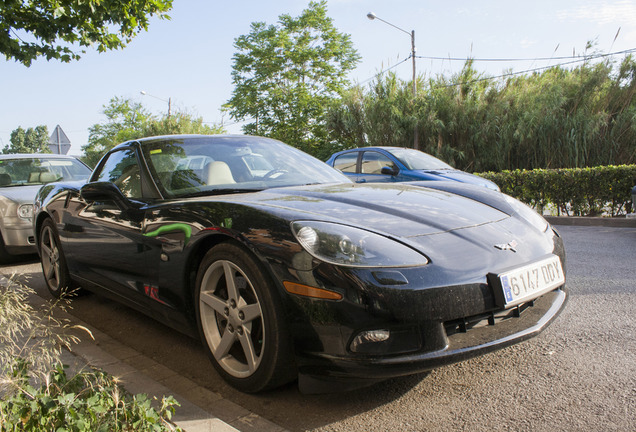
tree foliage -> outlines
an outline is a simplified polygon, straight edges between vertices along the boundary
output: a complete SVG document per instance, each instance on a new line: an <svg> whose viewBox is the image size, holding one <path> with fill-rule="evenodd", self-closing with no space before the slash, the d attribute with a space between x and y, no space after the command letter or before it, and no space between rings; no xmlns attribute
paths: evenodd
<svg viewBox="0 0 636 432"><path fill-rule="evenodd" d="M438 76L425 82L420 78L417 97L413 100L410 82L403 81L390 74L377 80L366 89L359 87L352 89L329 111L328 124L331 133L338 137L342 149L370 145L412 146L414 126L418 128L421 149L445 160L458 168L475 172L543 168L570 168L606 165L632 164L636 162L636 62L630 55L618 64L609 62L587 63L570 70L556 66L541 73L494 79L478 72L468 60L462 71L450 77Z"/></svg>
<svg viewBox="0 0 636 432"><path fill-rule="evenodd" d="M51 151L48 145L49 143L49 135L47 126L41 125L34 128L29 128L25 131L21 126L12 131L10 138L10 144L3 149L3 154L28 153L50 153Z"/></svg>
<svg viewBox="0 0 636 432"><path fill-rule="evenodd" d="M349 35L338 32L327 12L327 1L311 2L298 18L281 14L277 25L268 25L263 22L252 23L250 33L237 38L234 45L238 52L234 55L232 77L235 88L227 105L232 118L239 120L250 120L242 129L249 134L267 136L281 140L310 152L328 143L328 136L324 121L328 105L340 95L349 85L345 75L355 67L360 58L353 46Z"/></svg>
<svg viewBox="0 0 636 432"><path fill-rule="evenodd" d="M44 56L47 60L56 59L66 62L79 59L81 53L74 50L74 46L86 47L95 46L99 52L123 48L142 30L147 30L150 16L157 15L161 18L170 18L165 14L172 8L172 0L43 0L39 1L7 0L0 3L0 51L8 59L13 59L29 67L34 59Z"/></svg>
<svg viewBox="0 0 636 432"><path fill-rule="evenodd" d="M211 126L204 124L202 119L186 112L176 112L169 116L157 117L151 114L142 104L126 98L114 97L104 106L103 113L106 117L106 122L93 125L89 129L88 144L82 147L85 155L83 159L89 166L95 166L101 157L114 146L122 142L133 139L151 136L174 134L215 134L224 132L224 128L215 125Z"/></svg>
<svg viewBox="0 0 636 432"><path fill-rule="evenodd" d="M90 166L95 166L103 154L119 143L132 139L140 137L144 125L152 119L151 113L144 108L142 104L125 98L115 97L110 100L108 105L104 105L102 113L106 116L106 122L95 124L89 128L89 134L88 143L82 149L85 155L84 161Z"/></svg>

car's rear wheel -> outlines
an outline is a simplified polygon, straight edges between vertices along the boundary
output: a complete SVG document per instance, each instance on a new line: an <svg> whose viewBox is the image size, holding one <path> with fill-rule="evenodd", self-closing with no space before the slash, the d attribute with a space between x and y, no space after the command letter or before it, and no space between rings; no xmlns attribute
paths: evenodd
<svg viewBox="0 0 636 432"><path fill-rule="evenodd" d="M241 391L256 392L281 385L296 377L289 338L278 298L271 284L253 257L239 246L231 243L222 243L210 249L200 264L196 282L195 303L199 328L203 342L215 367L226 381Z"/></svg>
<svg viewBox="0 0 636 432"><path fill-rule="evenodd" d="M50 219L46 219L43 223L40 230L39 243L42 268L44 277L49 291L55 298L59 298L64 294L68 292L70 285L70 278L65 258L61 248L59 238L54 222Z"/></svg>

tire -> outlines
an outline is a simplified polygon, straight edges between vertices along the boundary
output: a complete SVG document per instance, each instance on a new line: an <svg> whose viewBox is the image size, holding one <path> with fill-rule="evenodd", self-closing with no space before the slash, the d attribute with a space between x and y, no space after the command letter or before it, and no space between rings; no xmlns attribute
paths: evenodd
<svg viewBox="0 0 636 432"><path fill-rule="evenodd" d="M232 386L244 392L252 393L276 387L292 380L297 376L292 353L289 335L284 321L279 318L284 316L273 286L252 256L241 247L232 243L222 243L209 250L201 262L196 279L195 300L196 317L203 344L217 371Z"/></svg>
<svg viewBox="0 0 636 432"><path fill-rule="evenodd" d="M41 261L44 278L48 289L53 297L58 298L68 293L70 289L71 283L68 269L54 222L50 219L46 219L43 223L40 230L39 243Z"/></svg>
<svg viewBox="0 0 636 432"><path fill-rule="evenodd" d="M0 235L0 264L8 263L12 260L13 256L7 252L2 235Z"/></svg>

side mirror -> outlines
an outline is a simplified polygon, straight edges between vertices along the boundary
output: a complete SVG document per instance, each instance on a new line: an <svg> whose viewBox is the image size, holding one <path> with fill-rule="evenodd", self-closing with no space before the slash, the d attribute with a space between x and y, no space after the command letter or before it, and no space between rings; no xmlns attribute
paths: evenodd
<svg viewBox="0 0 636 432"><path fill-rule="evenodd" d="M397 167L393 168L389 167L390 166L386 166L381 169L381 174L394 176L398 174L399 170Z"/></svg>
<svg viewBox="0 0 636 432"><path fill-rule="evenodd" d="M133 201L126 197L116 185L110 182L94 182L85 184L80 190L80 195L82 199L88 202L101 201L114 201L117 206L124 210L133 207L137 207Z"/></svg>

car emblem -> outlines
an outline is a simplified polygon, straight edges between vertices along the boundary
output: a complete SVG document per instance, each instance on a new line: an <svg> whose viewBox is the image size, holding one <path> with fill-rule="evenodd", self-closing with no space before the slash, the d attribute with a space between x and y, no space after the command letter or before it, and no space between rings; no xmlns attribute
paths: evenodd
<svg viewBox="0 0 636 432"><path fill-rule="evenodd" d="M509 250L513 252L516 252L516 248L518 244L516 240L512 240L512 241L506 244L495 244L494 247L502 251Z"/></svg>

